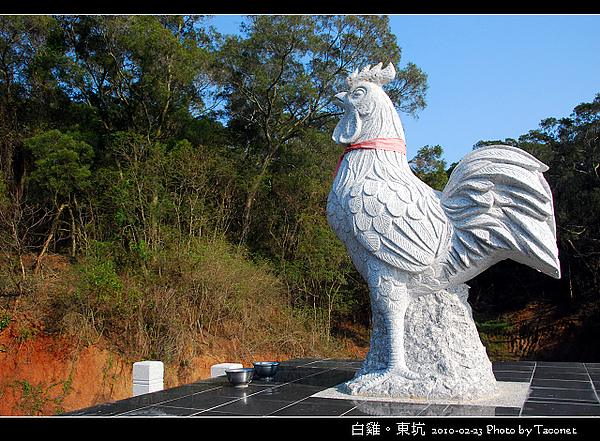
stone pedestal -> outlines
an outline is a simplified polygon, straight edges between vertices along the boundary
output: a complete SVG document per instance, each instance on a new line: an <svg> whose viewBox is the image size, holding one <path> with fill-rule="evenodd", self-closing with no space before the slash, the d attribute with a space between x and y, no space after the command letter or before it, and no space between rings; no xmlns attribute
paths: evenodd
<svg viewBox="0 0 600 441"><path fill-rule="evenodd" d="M142 361L133 364L133 388L132 395L136 396L152 392L163 390L164 386L163 380L164 376L164 366L162 362L158 361Z"/></svg>
<svg viewBox="0 0 600 441"><path fill-rule="evenodd" d="M468 401L493 396L497 389L497 384L492 367L473 320L470 306L467 302L468 286L463 284L456 287L451 291L441 291L435 294L424 296L413 301L407 309L405 323L405 355L408 368L419 376L415 381L399 377L392 377L371 389L368 395L378 396L425 398L431 400L447 400ZM368 365L368 359L356 376L372 371L374 367Z"/></svg>

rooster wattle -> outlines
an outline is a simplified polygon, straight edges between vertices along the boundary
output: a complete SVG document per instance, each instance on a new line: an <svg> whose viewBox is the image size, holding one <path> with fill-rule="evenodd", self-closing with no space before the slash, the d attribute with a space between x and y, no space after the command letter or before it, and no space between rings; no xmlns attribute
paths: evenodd
<svg viewBox="0 0 600 441"><path fill-rule="evenodd" d="M435 191L415 176L407 161L405 137L401 122L392 102L382 88L396 76L392 63L384 69L380 64L352 73L347 80L349 91L336 95L335 102L345 113L333 132L333 139L347 149L340 160L327 205L328 223L347 250L353 263L368 284L373 316L371 347L386 347L385 356L369 352L363 368L345 387L350 393L364 393L393 376L413 382L419 377L407 367L404 350L404 321L409 302L418 297L456 288L499 261L509 258L556 278L560 277L552 194L543 174L548 168L531 155L514 147L499 145L480 148L468 154L454 170L443 192Z"/></svg>

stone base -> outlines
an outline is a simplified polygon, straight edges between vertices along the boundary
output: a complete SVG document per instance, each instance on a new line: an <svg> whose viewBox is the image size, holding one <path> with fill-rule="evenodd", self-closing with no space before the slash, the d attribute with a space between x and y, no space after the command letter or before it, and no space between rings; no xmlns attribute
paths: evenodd
<svg viewBox="0 0 600 441"><path fill-rule="evenodd" d="M379 404L384 403L424 404L439 405L458 405L467 406L490 407L492 411L497 407L503 407L522 408L527 398L529 389L529 383L519 382L498 382L498 387L493 395L486 397L469 401L450 399L433 399L381 396L351 395L344 391L341 385L332 387L319 392L310 397L346 400L351 400L357 403L361 403L361 410L370 409L369 414L386 416L387 412L378 412L378 410L385 409L386 406L378 406ZM374 403L369 405L363 403Z"/></svg>
<svg viewBox="0 0 600 441"><path fill-rule="evenodd" d="M422 398L430 400L445 399L464 401L470 401L494 395L497 389L497 383L492 370L492 366L474 323L470 306L467 301L469 286L462 284L451 289L418 298L412 302L407 311L405 321L405 347L407 367L419 376L418 380L411 380L401 377L391 377L360 394L368 396L381 396ZM357 373L355 378L346 384L360 381L360 375L381 370L381 362L374 357L368 357L363 366Z"/></svg>

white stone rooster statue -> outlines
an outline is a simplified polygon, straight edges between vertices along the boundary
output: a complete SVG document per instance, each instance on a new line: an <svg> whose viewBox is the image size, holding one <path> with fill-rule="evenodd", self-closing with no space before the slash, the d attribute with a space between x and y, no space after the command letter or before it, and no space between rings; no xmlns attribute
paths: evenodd
<svg viewBox="0 0 600 441"><path fill-rule="evenodd" d="M464 283L499 261L509 258L556 278L560 278L560 271L551 191L542 174L548 167L529 154L517 148L501 145L482 147L468 154L454 170L443 192L435 191L414 175L407 160L404 131L398 113L382 87L394 79L396 71L391 63L384 69L381 64L348 75L349 91L336 95L335 104L345 111L333 134L333 140L347 148L339 162L327 206L328 222L347 250L353 263L369 286L373 320L370 350L363 367L345 387L351 394L378 393L383 382L416 382L420 377L408 368L405 356L405 315L410 303L417 298L442 291L459 292Z"/></svg>

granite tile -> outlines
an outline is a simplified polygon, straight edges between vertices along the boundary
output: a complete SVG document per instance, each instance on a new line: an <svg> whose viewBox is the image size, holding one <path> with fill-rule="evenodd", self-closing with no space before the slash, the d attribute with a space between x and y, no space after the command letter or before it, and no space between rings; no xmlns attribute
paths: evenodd
<svg viewBox="0 0 600 441"><path fill-rule="evenodd" d="M562 389L584 389L592 387L589 380L581 380L577 381L573 380L563 380L548 378L538 378L534 377L531 382L531 387L540 387Z"/></svg>
<svg viewBox="0 0 600 441"><path fill-rule="evenodd" d="M498 370L523 371L532 372L536 365L536 362L518 361L492 361L492 367L494 372Z"/></svg>
<svg viewBox="0 0 600 441"><path fill-rule="evenodd" d="M524 405L520 416L600 416L600 405L563 403L553 402L537 402L527 401Z"/></svg>
<svg viewBox="0 0 600 441"><path fill-rule="evenodd" d="M364 360L360 359L362 360L348 360L348 366L358 369L360 369L364 363Z"/></svg>
<svg viewBox="0 0 600 441"><path fill-rule="evenodd" d="M242 398L265 391L274 387L272 384L268 385L264 383L260 383L253 380L247 387L241 388L235 387L229 383L219 388L214 389L210 391L210 395L221 397Z"/></svg>
<svg viewBox="0 0 600 441"><path fill-rule="evenodd" d="M215 412L241 416L259 416L268 415L278 410L290 405L290 401L285 400L261 399L255 395L247 398L234 401L209 409L211 413ZM196 415L200 416L209 414L206 412L200 412Z"/></svg>
<svg viewBox="0 0 600 441"><path fill-rule="evenodd" d="M448 405L441 416L451 416L455 417L470 416L496 416L496 408L491 406L462 405Z"/></svg>
<svg viewBox="0 0 600 441"><path fill-rule="evenodd" d="M332 369L337 369L349 366L350 364L349 360L335 359L327 359L318 361L309 364L310 367L314 367Z"/></svg>
<svg viewBox="0 0 600 441"><path fill-rule="evenodd" d="M331 370L304 377L294 382L295 383L304 385L317 386L324 388L331 387L342 383L354 378L354 372L341 370Z"/></svg>
<svg viewBox="0 0 600 441"><path fill-rule="evenodd" d="M280 362L280 367L298 367L305 366L307 365L322 360L318 358L298 358L296 359L286 360Z"/></svg>
<svg viewBox="0 0 600 441"><path fill-rule="evenodd" d="M236 414L232 412L220 411L218 407L214 409L201 411L197 411L190 416L201 418L206 417L210 418L219 417L241 417L245 415Z"/></svg>
<svg viewBox="0 0 600 441"><path fill-rule="evenodd" d="M195 393L214 391L220 388L213 383L191 383L191 384L146 394L140 395L110 403L106 403L70 412L63 414L66 416L91 415L114 415L126 412L131 410L143 408L152 405L164 403L181 397L185 397Z"/></svg>
<svg viewBox="0 0 600 441"><path fill-rule="evenodd" d="M309 368L301 367L299 368L281 368L278 372L273 378L272 382L283 384L296 381L306 377L325 372L327 371L327 369L317 368Z"/></svg>
<svg viewBox="0 0 600 441"><path fill-rule="evenodd" d="M171 407L159 405L150 406L133 410L116 416L121 417L168 417L189 416L193 414L199 412L195 409L184 408L178 407Z"/></svg>
<svg viewBox="0 0 600 441"><path fill-rule="evenodd" d="M448 404L431 404L421 411L418 416L442 416L448 406Z"/></svg>
<svg viewBox="0 0 600 441"><path fill-rule="evenodd" d="M364 360L325 359L305 358L281 362L279 371L272 382L255 378L247 388L239 389L232 387L225 377L199 381L178 387L63 414L69 416L168 416L172 415L217 416L245 416L266 415L289 416L303 415L342 416L468 416L569 416L600 415L600 405L596 391L600 389L600 363L511 362L492 362L497 380L531 384L528 398L522 409L515 407L474 406L458 405L429 405L425 403L410 403L346 400L311 396L316 393L352 379Z"/></svg>
<svg viewBox="0 0 600 441"><path fill-rule="evenodd" d="M351 400L357 406L343 415L345 416L379 416L383 417L392 416L418 416L429 406L426 404L412 404L393 402L361 401L357 400Z"/></svg>
<svg viewBox="0 0 600 441"><path fill-rule="evenodd" d="M497 381L512 382L530 382L532 378L532 372L520 371L494 371L494 375Z"/></svg>
<svg viewBox="0 0 600 441"><path fill-rule="evenodd" d="M576 368L572 369L568 369L553 367L537 367L534 374L534 378L539 379L554 379L559 380L582 381L589 381L589 376L587 372L582 368L581 370Z"/></svg>
<svg viewBox="0 0 600 441"><path fill-rule="evenodd" d="M584 367L584 362L574 362L552 361L537 361L536 364L537 367L552 367L566 369L570 369Z"/></svg>
<svg viewBox="0 0 600 441"><path fill-rule="evenodd" d="M72 411L61 414L61 416L111 416L120 413L128 411L132 409L132 407L128 405L123 405L119 402L114 402L112 403L106 403Z"/></svg>
<svg viewBox="0 0 600 441"><path fill-rule="evenodd" d="M323 398L308 398L268 414L274 416L340 416L357 407L350 400L339 400Z"/></svg>
<svg viewBox="0 0 600 441"><path fill-rule="evenodd" d="M238 397L224 396L219 396L214 393L200 393L196 394L190 395L162 403L162 405L170 407L178 407L199 410L206 410L216 406L222 405L222 404L242 399Z"/></svg>
<svg viewBox="0 0 600 441"><path fill-rule="evenodd" d="M289 403L298 401L306 398L322 390L324 387L313 386L304 384L290 383L269 389L265 389L262 393L253 396L262 399L271 399L281 401L286 401Z"/></svg>
<svg viewBox="0 0 600 441"><path fill-rule="evenodd" d="M495 410L495 416L509 416L516 417L520 416L521 410L521 408L513 407L496 407Z"/></svg>
<svg viewBox="0 0 600 441"><path fill-rule="evenodd" d="M570 389L548 388L531 387L527 401L546 402L577 403L581 403L600 404L593 388L589 387L585 389Z"/></svg>

